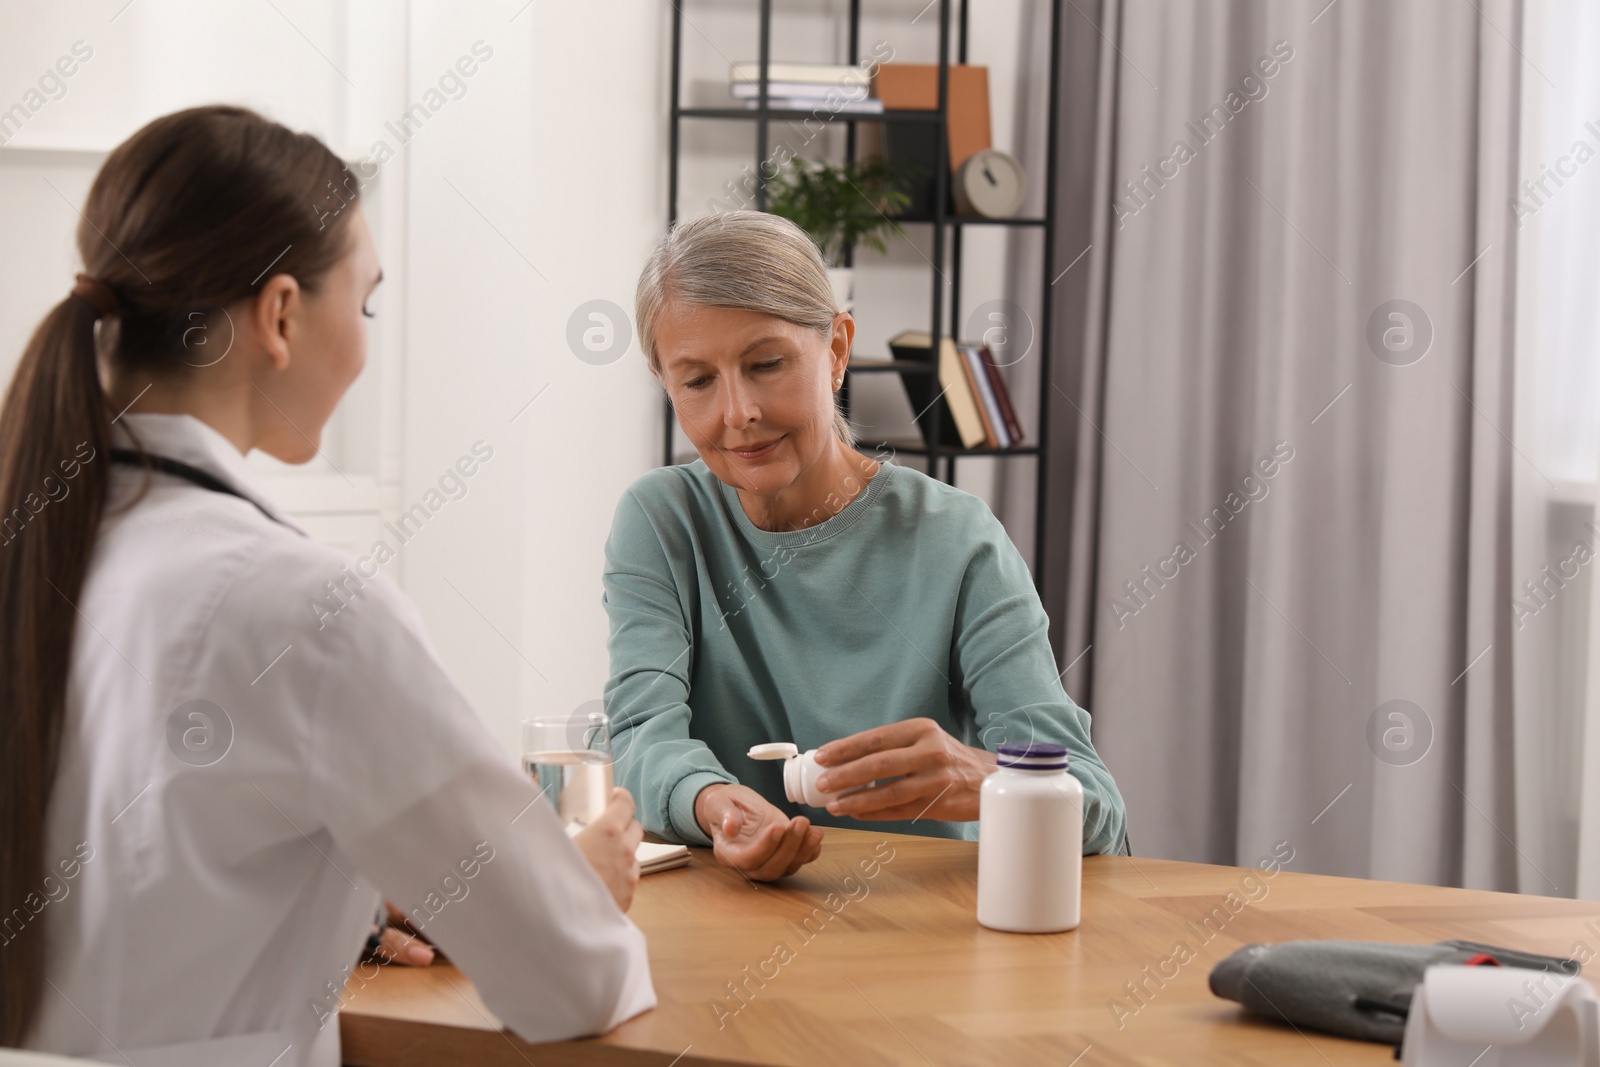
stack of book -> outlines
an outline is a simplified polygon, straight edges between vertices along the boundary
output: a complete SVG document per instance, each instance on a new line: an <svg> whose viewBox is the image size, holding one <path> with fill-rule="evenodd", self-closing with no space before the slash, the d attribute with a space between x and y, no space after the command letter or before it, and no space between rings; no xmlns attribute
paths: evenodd
<svg viewBox="0 0 1600 1067"><path fill-rule="evenodd" d="M852 65L768 64L768 106L773 109L859 113L882 113L884 103L870 96L870 86L859 69ZM760 101L760 63L748 62L730 66L730 92L748 108L758 108Z"/></svg>
<svg viewBox="0 0 1600 1067"><path fill-rule="evenodd" d="M988 347L980 342L965 342L942 336L936 374L904 374L900 375L926 444L932 448L935 411L940 425L939 446L944 447L1006 449L1021 445L1024 435L1008 390ZM893 359L929 363L932 340L927 332L906 330L889 339Z"/></svg>

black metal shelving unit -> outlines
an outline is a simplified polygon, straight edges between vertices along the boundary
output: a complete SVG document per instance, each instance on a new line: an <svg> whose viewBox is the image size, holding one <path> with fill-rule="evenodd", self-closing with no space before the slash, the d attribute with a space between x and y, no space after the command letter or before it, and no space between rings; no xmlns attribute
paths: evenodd
<svg viewBox="0 0 1600 1067"><path fill-rule="evenodd" d="M1037 339L1038 397L1031 443L1004 449L951 447L940 443L940 405L933 406L930 441L859 441L858 448L868 451L887 446L899 454L926 457L928 473L953 485L957 458L972 456L1002 458L1036 456L1034 574L1038 582L1045 536L1051 323L1050 291L1056 219L1053 193L1057 169L1057 109L1061 0L1050 0L1049 100L1047 109L1045 215L1041 218L994 219L950 214L949 167L935 167L932 217L895 219L904 226L930 226L932 245L930 335L932 339L929 362L904 361L848 367L840 405L849 414L850 376L869 373L936 375L942 337L959 337L962 281L962 234L968 226L1040 229L1042 236ZM768 181L762 166L770 155L772 122L812 119L813 111L769 107L769 80L773 0L757 0L760 78L756 108L686 107L682 105L683 0L673 0L670 108L668 204L669 226L678 220L682 122L688 121L739 121L756 123L755 207L766 210ZM859 123L934 123L938 130L936 160L948 159L947 116L952 38L956 38L956 64L968 62L968 0L938 0L938 106L936 110L889 110L875 114L838 113L829 118L846 129L846 157L856 161ZM850 0L847 63L860 64L861 0ZM664 400L663 465L674 463L674 414L669 400ZM845 267L853 264L853 249L844 249ZM952 32L952 8L956 8L956 32Z"/></svg>

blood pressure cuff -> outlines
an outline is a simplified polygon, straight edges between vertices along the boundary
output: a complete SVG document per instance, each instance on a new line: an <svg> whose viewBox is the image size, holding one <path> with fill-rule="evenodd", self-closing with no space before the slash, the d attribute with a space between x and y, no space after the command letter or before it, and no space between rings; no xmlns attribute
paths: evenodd
<svg viewBox="0 0 1600 1067"><path fill-rule="evenodd" d="M1439 964L1511 966L1576 976L1581 969L1578 961L1534 954L1466 941L1448 941L1425 945L1327 940L1245 946L1219 962L1208 977L1213 994L1237 1002L1253 1014L1334 1035L1394 1045L1401 1043L1412 995L1428 966Z"/></svg>

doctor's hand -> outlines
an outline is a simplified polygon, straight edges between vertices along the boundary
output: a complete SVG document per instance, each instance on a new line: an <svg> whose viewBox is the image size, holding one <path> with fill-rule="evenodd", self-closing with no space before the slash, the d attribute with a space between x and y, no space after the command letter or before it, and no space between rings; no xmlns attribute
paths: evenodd
<svg viewBox="0 0 1600 1067"><path fill-rule="evenodd" d="M414 966L429 966L434 961L435 951L429 942L410 927L405 914L391 902L385 901L387 924L381 932L380 945L373 955L382 962Z"/></svg>
<svg viewBox="0 0 1600 1067"><path fill-rule="evenodd" d="M964 745L929 718L915 718L860 732L825 744L817 750L816 763L825 770L816 783L820 790L837 793L878 781L884 784L830 802L826 809L832 814L866 820L914 820L924 817L940 821L972 821L978 819L980 790L984 779L997 768L996 756L987 750Z"/></svg>
<svg viewBox="0 0 1600 1067"><path fill-rule="evenodd" d="M771 881L792 874L821 855L822 831L803 816L792 819L751 788L734 783L719 783L705 787L697 794L694 807L697 822L713 841L714 855L720 863L740 871L752 880Z"/></svg>
<svg viewBox="0 0 1600 1067"><path fill-rule="evenodd" d="M625 912L631 905L640 876L637 848L643 837L643 828L635 818L635 803L627 790L619 787L613 790L612 799L602 814L573 837L574 842L604 883L620 909Z"/></svg>

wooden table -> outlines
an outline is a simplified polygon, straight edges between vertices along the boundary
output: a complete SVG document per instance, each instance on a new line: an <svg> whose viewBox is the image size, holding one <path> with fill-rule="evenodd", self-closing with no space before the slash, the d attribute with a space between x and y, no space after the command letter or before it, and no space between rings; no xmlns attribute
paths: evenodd
<svg viewBox="0 0 1600 1067"><path fill-rule="evenodd" d="M340 1017L345 1062L360 1067L458 1063L550 1067L566 1064L979 1064L1169 1064L1393 1063L1388 1047L1333 1038L1252 1019L1208 991L1207 976L1216 962L1243 944L1317 938L1427 942L1459 937L1565 956L1579 944L1600 951L1600 903L1297 874L1292 862L1270 878L1249 869L1105 856L1085 858L1083 925L1058 935L1009 935L981 928L975 921L976 845L965 842L828 829L822 858L782 884L755 885L696 849L692 866L643 878L631 914L647 936L659 1006L599 1039L531 1047L499 1028L461 973L445 964L419 970L392 966L348 994ZM1178 941L1194 952L1186 963L1172 955Z"/></svg>

